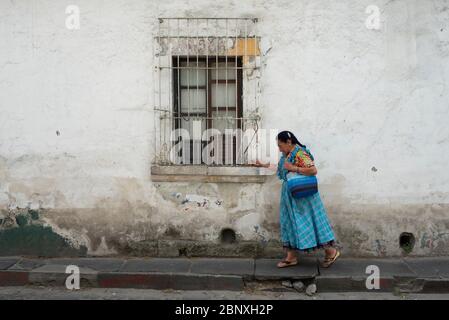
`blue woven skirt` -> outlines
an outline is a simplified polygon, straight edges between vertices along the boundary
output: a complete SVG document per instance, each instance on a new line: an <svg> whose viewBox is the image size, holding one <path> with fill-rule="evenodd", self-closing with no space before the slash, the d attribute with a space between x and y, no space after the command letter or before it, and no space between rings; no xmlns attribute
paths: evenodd
<svg viewBox="0 0 449 320"><path fill-rule="evenodd" d="M281 238L284 248L309 252L319 248L334 245L335 236L319 193L306 197L298 199L292 197L287 185L286 180L282 184L280 206L280 216Z"/></svg>

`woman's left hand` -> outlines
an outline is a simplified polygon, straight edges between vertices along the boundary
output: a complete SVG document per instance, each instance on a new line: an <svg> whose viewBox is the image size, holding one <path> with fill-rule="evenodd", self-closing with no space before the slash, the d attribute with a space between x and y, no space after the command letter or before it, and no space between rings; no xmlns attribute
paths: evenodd
<svg viewBox="0 0 449 320"><path fill-rule="evenodd" d="M292 172L296 172L297 170L297 166L296 166L289 162L285 162L284 164L284 168L289 171Z"/></svg>

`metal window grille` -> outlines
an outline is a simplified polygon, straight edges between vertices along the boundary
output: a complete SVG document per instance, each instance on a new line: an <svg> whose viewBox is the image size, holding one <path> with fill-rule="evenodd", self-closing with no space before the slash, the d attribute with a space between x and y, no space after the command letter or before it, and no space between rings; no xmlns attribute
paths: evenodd
<svg viewBox="0 0 449 320"><path fill-rule="evenodd" d="M155 38L155 57L157 64L155 71L155 107L154 164L174 164L173 157L181 159L177 164L243 165L248 161L248 151L255 142L260 118L258 113L259 107L260 53L259 45L260 39L257 35L257 19L251 18L159 18L158 34ZM175 135L181 131L186 134ZM205 132L212 133L205 136ZM212 144L213 148L207 149Z"/></svg>

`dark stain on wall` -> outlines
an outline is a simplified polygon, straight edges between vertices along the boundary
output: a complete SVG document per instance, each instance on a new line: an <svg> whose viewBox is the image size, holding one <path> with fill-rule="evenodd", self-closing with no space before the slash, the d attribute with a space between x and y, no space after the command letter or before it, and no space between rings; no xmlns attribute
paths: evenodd
<svg viewBox="0 0 449 320"><path fill-rule="evenodd" d="M7 218L10 223L6 226L3 220L0 226L0 256L26 255L33 256L51 257L66 256L87 256L87 248L82 246L78 249L73 247L68 240L55 232L51 227L42 225L42 223L39 219L39 212L34 210L20 210L17 212L7 212Z"/></svg>

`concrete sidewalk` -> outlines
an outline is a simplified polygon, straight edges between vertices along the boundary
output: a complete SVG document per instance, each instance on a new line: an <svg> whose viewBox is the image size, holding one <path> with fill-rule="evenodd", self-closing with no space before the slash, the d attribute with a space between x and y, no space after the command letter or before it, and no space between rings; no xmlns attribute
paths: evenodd
<svg viewBox="0 0 449 320"><path fill-rule="evenodd" d="M449 258L360 259L340 259L329 269L320 268L318 260L312 257L301 257L299 265L282 269L275 267L278 260L268 259L202 258L64 258L46 259L15 257L0 257L0 286L64 286L67 277L66 266L73 265L80 267L81 287L100 288L125 288L189 290L243 290L247 283L289 280L301 280L307 283L316 283L319 292L368 291L415 293L449 293ZM366 268L371 265L378 266L380 273L380 290L368 290L365 285L368 275Z"/></svg>

